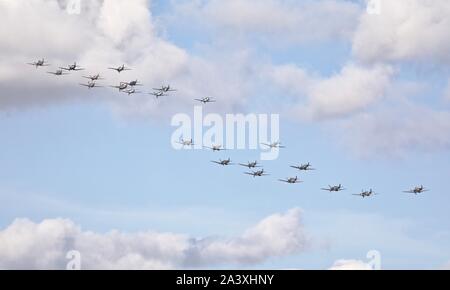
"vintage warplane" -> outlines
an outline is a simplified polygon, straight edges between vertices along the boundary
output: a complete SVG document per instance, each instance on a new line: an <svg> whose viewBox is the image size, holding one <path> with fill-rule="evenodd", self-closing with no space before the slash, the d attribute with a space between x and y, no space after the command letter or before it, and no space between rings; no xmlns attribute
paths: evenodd
<svg viewBox="0 0 450 290"><path fill-rule="evenodd" d="M125 93L129 95L135 94L139 94L143 92L138 91L133 88L133 89L122 90L121 92Z"/></svg>
<svg viewBox="0 0 450 290"><path fill-rule="evenodd" d="M231 160L230 158L226 160L212 161L211 162L224 166L232 165Z"/></svg>
<svg viewBox="0 0 450 290"><path fill-rule="evenodd" d="M264 169L260 170L251 172L245 172L244 174L253 176L254 177L258 177L267 176L270 174L266 174L264 170Z"/></svg>
<svg viewBox="0 0 450 290"><path fill-rule="evenodd" d="M99 86L94 82L96 81L91 81L86 84L81 84L79 85L84 86L88 88L89 89L95 88L99 88L103 86Z"/></svg>
<svg viewBox="0 0 450 290"><path fill-rule="evenodd" d="M172 89L170 85L166 85L168 86L163 86L160 88L153 88L153 90L163 92L165 93L177 91L174 89Z"/></svg>
<svg viewBox="0 0 450 290"><path fill-rule="evenodd" d="M96 74L98 75L83 76L83 78L90 79L92 81L103 80L103 78L99 75L101 74Z"/></svg>
<svg viewBox="0 0 450 290"><path fill-rule="evenodd" d="M283 146L282 147L281 142L278 141L270 144L264 143L260 143L263 145L268 147L272 149L275 148L285 148L285 146Z"/></svg>
<svg viewBox="0 0 450 290"><path fill-rule="evenodd" d="M357 194L352 194L355 196L360 196L364 198L369 197L373 195L377 195L379 194L372 191L374 190L370 189L369 191L363 190L361 193Z"/></svg>
<svg viewBox="0 0 450 290"><path fill-rule="evenodd" d="M248 167L249 169L261 167L262 166L259 166L257 161L253 161L255 162L248 162L247 164L239 163L240 166Z"/></svg>
<svg viewBox="0 0 450 290"><path fill-rule="evenodd" d="M47 72L48 74L52 74L56 76L68 75L69 73L62 72L64 71L60 69L58 70L57 70L54 72Z"/></svg>
<svg viewBox="0 0 450 290"><path fill-rule="evenodd" d="M28 63L28 65L31 65L36 67L36 68L45 66L49 66L51 65L47 63L44 58L43 59L35 61L36 62Z"/></svg>
<svg viewBox="0 0 450 290"><path fill-rule="evenodd" d="M299 180L297 176L295 177L291 177L284 180L283 179L279 179L279 181L291 184L301 183L303 182Z"/></svg>
<svg viewBox="0 0 450 290"><path fill-rule="evenodd" d="M109 86L113 88L119 89L119 91L121 91L125 90L129 87L127 83L125 83L121 82L118 86Z"/></svg>
<svg viewBox="0 0 450 290"><path fill-rule="evenodd" d="M68 71L80 71L85 69L83 68L81 68L75 61L73 64L69 65L66 67L60 67L60 69Z"/></svg>
<svg viewBox="0 0 450 290"><path fill-rule="evenodd" d="M330 186L329 184L328 188L322 188L322 190L333 192L337 192L345 190L347 190L340 184L336 186Z"/></svg>
<svg viewBox="0 0 450 290"><path fill-rule="evenodd" d="M212 147L206 146L203 147L206 148L210 149L215 152L227 150L224 148L222 148L222 145L213 145Z"/></svg>
<svg viewBox="0 0 450 290"><path fill-rule="evenodd" d="M403 192L406 193L411 193L417 195L424 192L429 191L428 189L425 189L423 185L419 185L421 186L418 186L411 190L405 191Z"/></svg>
<svg viewBox="0 0 450 290"><path fill-rule="evenodd" d="M184 140L182 137L177 143L183 145L183 147L188 146L194 146L193 139L188 140Z"/></svg>
<svg viewBox="0 0 450 290"><path fill-rule="evenodd" d="M127 84L129 84L127 85L133 87L136 86L142 86L142 85L137 79L129 82L123 82Z"/></svg>
<svg viewBox="0 0 450 290"><path fill-rule="evenodd" d="M206 98L198 99L194 99L197 101L205 104L210 103L212 103L217 102L209 97L204 97Z"/></svg>
<svg viewBox="0 0 450 290"><path fill-rule="evenodd" d="M291 168L297 169L301 171L304 171L317 170L311 167L312 165L308 162L307 164L303 164L298 166L291 166Z"/></svg>
<svg viewBox="0 0 450 290"><path fill-rule="evenodd" d="M157 91L159 92L154 92L148 94L155 96L158 100L158 98L164 96L168 96L168 95L161 91Z"/></svg>
<svg viewBox="0 0 450 290"><path fill-rule="evenodd" d="M123 71L128 71L132 69L125 67L125 65L123 65L115 68L114 67L110 67L107 69L118 71L116 72L121 73Z"/></svg>

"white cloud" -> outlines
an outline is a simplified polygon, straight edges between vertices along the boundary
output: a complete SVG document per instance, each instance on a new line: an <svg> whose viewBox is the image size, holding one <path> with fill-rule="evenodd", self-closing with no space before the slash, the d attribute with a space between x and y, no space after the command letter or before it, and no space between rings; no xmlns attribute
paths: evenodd
<svg viewBox="0 0 450 290"><path fill-rule="evenodd" d="M4 57L0 71L0 85L3 89L0 98L0 110L26 108L73 100L100 100L111 105L113 110L125 115L157 117L192 107L193 99L214 93L214 97L221 100L221 110L230 110L241 105L246 95L246 80L252 73L247 71L250 62L244 53L209 60L205 58L193 56L184 50L160 37L155 30L153 20L148 1L144 0L120 1L107 0L83 1L81 15L68 15L65 9L64 1L50 0L17 1L1 1L0 6L0 15L2 26L9 28L0 30L0 52ZM85 81L80 77L83 73L88 74L102 73L106 79L101 85L116 85L121 81L127 81L138 78L145 86L140 89L147 93L151 88L170 83L180 91L168 98L172 105L161 105L150 95L127 96L106 88L88 91L77 84ZM58 78L44 73L75 61L88 70L82 73L77 73ZM51 63L52 67L36 69L24 64L45 56ZM120 75L106 68L123 64L130 66L133 70ZM28 21L16 21L19 17Z"/></svg>
<svg viewBox="0 0 450 290"><path fill-rule="evenodd" d="M65 257L67 252L74 249L81 253L82 269L165 269L236 264L244 265L261 263L272 257L284 256L300 252L306 248L307 240L301 221L301 210L293 209L283 214L276 214L263 219L260 223L244 232L241 236L226 239L217 237L198 239L179 234L150 232L128 233L113 231L104 234L87 231L83 231L70 220L60 219L53 219L45 220L40 223L35 223L26 219L18 219L0 233L0 268L7 269L64 269L67 262Z"/></svg>
<svg viewBox="0 0 450 290"><path fill-rule="evenodd" d="M444 0L435 0L431 1L419 0L378 0L382 2L380 14L366 14L362 15L361 20L353 40L353 47L354 55L359 59L370 62L399 61L408 61L440 64L443 63L450 64L450 39L448 36L448 27L450 27L450 1Z"/></svg>
<svg viewBox="0 0 450 290"><path fill-rule="evenodd" d="M373 112L361 113L341 123L339 132L351 132L351 134L345 134L343 140L344 144L350 148L351 152L362 157L373 155L403 156L405 152L412 150L427 151L445 150L450 148L450 112L436 110L412 104L404 104L400 107L384 108Z"/></svg>
<svg viewBox="0 0 450 290"><path fill-rule="evenodd" d="M340 73L329 78L320 80L313 84L308 93L309 100L305 108L301 110L305 115L313 119L323 119L340 117L363 110L373 103L381 100L390 84L392 76L394 72L392 68L388 66L362 67L357 65L349 64L344 67Z"/></svg>
<svg viewBox="0 0 450 290"><path fill-rule="evenodd" d="M450 78L447 82L446 89L445 87L444 94L444 100L449 101L450 101Z"/></svg>
<svg viewBox="0 0 450 290"><path fill-rule="evenodd" d="M329 270L371 270L372 268L366 263L362 261L358 260L339 260L334 263L332 267L329 268Z"/></svg>
<svg viewBox="0 0 450 290"><path fill-rule="evenodd" d="M291 64L292 65L277 66L273 67L267 75L268 79L284 91L296 97L294 101L298 104L293 111L296 118L312 120L319 120L339 118L344 117L365 110L368 106L383 100L387 89L390 87L392 78L394 74L394 69L390 66L385 65L367 66L352 64L348 64L338 73L329 77L322 77L313 75L298 67Z"/></svg>
<svg viewBox="0 0 450 290"><path fill-rule="evenodd" d="M230 0L226 1L213 0L209 1L186 1L173 3L174 9L168 17L172 23L183 25L187 23L192 27L193 23L205 30L213 28L234 38L245 36L253 39L257 37L277 46L281 42L288 43L298 43L336 39L349 39L355 29L361 9L357 4L347 1L325 0L318 1L268 0ZM221 33L221 37L226 36Z"/></svg>

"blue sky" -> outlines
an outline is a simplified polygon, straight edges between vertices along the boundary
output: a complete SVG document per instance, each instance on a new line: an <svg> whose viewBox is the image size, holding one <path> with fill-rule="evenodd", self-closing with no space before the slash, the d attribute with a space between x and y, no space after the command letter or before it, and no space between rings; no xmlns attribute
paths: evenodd
<svg viewBox="0 0 450 290"><path fill-rule="evenodd" d="M90 93L77 89L61 102L46 95L52 82L40 83L38 95L44 95L42 103L29 104L0 101L0 229L6 229L16 218L27 218L37 224L46 219L68 218L84 230L101 234L116 229L125 233L148 231L177 233L195 237L231 237L238 236L268 216L300 207L305 234L311 239L308 248L283 255L274 255L256 263L216 263L205 267L282 268L325 269L342 259L367 262L366 253L370 250L380 250L384 269L430 269L444 267L450 259L450 222L448 186L450 134L438 130L445 127L422 119L443 111L441 122L447 121L448 101L442 98L449 79L448 64L430 65L434 60L421 61L425 57L416 52L417 61L408 57L379 61L396 71L382 97L354 111L346 112L351 100L343 104L342 116L330 118L319 116L304 119L300 110L285 110L307 104L310 91L293 93L291 84L284 88L260 78L246 75L244 81L251 81L245 105L239 103L240 94L208 110L254 112L281 113L281 139L286 146L276 161L262 161L271 176L257 180L241 174L246 170L238 167L220 168L209 161L229 157L238 163L259 159L259 150L240 150L216 153L205 151L173 150L169 140L175 128L170 126L171 111L193 114L193 107L180 105L183 91L162 101L161 113L155 118L152 110L141 114L139 100L122 103L121 96L112 96L113 101L105 101L105 97L116 93ZM318 82L331 78L349 63L364 63L355 54L351 38L290 41L250 29L236 40L228 34L236 27L207 22L213 18L198 19L178 9L185 1L153 1L150 6L157 37L184 51L190 57L217 64L223 67L236 64L225 60L245 51L245 61L261 60L256 69L269 64L275 67L291 64L305 71ZM317 171L298 174L305 183L293 186L280 183L275 180L296 174L288 165L311 162ZM4 100L23 97L23 93L0 78ZM419 196L405 195L402 191L421 184L432 190ZM370 199L361 199L350 194L372 188L381 194ZM340 193L323 192L320 187L343 183L348 190ZM176 71L174 85L182 90L188 81ZM407 121L387 126L392 115L384 116L385 111ZM137 77L150 86L155 86L159 77ZM225 86L233 78L228 74L215 76ZM381 121L375 125L359 122L360 118ZM33 94L36 83L26 83L28 93ZM357 3L351 9L364 13L362 3ZM21 66L26 76L37 73ZM286 42L278 47L265 41ZM280 99L293 103L275 106ZM185 19L192 20L192 26L185 27ZM269 106L257 104L262 97ZM392 151L386 138L392 138ZM328 1L339 5L347 1ZM29 60L25 52L24 63Z"/></svg>

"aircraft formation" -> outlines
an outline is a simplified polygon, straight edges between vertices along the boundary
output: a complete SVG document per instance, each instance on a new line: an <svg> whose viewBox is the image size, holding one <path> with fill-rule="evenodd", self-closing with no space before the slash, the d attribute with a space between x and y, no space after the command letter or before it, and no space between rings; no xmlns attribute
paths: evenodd
<svg viewBox="0 0 450 290"><path fill-rule="evenodd" d="M257 161L244 163L233 163L231 158L210 161L215 164L224 167L236 165L248 168L248 171L242 173L255 178L268 176L270 175ZM136 89L136 87L140 87L144 85L137 80L126 82L125 80L117 85L110 85L109 87L116 89L120 92L130 95L135 94L142 94L143 92ZM64 67L60 67L55 71L46 72L55 76L61 76L68 75L72 72L84 71L85 69L81 67L76 62ZM97 82L105 79L98 73L93 75L82 76L82 78L87 79L87 83L78 84L88 89L101 88L105 86L98 85ZM172 92L177 91L169 85L164 85L159 88L153 88L153 91L147 94L151 95L158 99L161 97L167 96ZM313 171L316 170L309 162L305 164L295 165L289 167L301 172ZM321 188L321 190L335 193L347 190L341 183L337 185L329 185L325 188ZM405 193L417 195L429 191L423 185L419 185L410 190L402 191ZM363 190L359 193L351 194L358 197L367 198L380 194L373 191L373 189ZM273 143L262 143L260 144L268 149L282 149L287 148L278 141ZM298 184L304 182L297 176L277 180L280 182L290 184ZM52 66L44 59L41 59L27 64L36 68ZM212 145L210 146L202 146L206 149L216 152L226 151L227 149L220 145ZM131 71L132 69L122 65L117 67L108 67L107 69L115 71L120 74L125 71ZM193 100L205 104L218 102L210 96ZM181 138L178 143L184 147L191 147L195 145L192 139L186 140Z"/></svg>
<svg viewBox="0 0 450 290"><path fill-rule="evenodd" d="M128 95L139 94L148 94L154 96L157 100L161 97L168 96L170 92L174 92L177 91L169 86L171 85L164 85L159 88L153 88L153 92L146 93L136 89L136 87L144 86L137 79L130 81L123 81L116 85L111 85L107 87L116 89L120 92ZM58 77L66 75L69 75L74 72L85 71L86 69L78 65L76 61L75 63L59 67L54 71L48 71L47 73ZM85 75L81 76L88 81L84 83L79 83L79 85L85 87L90 90L96 88L103 88L106 87L97 83L99 81L105 80L99 73L91 75ZM44 58L27 64L33 66L37 69L43 67L47 67L52 66ZM119 74L126 71L131 71L132 69L123 65L116 67L109 67L106 69L115 71ZM216 102L208 97L201 99L196 99L196 101L200 101L206 103Z"/></svg>

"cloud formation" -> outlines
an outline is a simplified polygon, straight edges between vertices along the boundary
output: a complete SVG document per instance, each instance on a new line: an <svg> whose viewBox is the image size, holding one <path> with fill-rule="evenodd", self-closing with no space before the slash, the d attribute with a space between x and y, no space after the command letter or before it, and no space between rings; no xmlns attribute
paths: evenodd
<svg viewBox="0 0 450 290"><path fill-rule="evenodd" d="M340 123L340 129L343 131L352 132L352 134L347 134L342 140L351 150L355 154L362 157L367 157L373 155L386 155L403 156L405 152L412 150L428 151L447 150L450 148L450 112L446 111L440 111L411 104L405 104L400 107L385 108L372 112L359 114L354 117Z"/></svg>
<svg viewBox="0 0 450 290"><path fill-rule="evenodd" d="M439 64L444 63L450 65L450 40L448 36L448 27L450 27L450 2L446 0L435 0L431 1L417 0L379 0L381 9L379 14L363 14L353 40L353 51L355 56L359 59L368 62L382 62L386 61L390 62L407 61Z"/></svg>
<svg viewBox="0 0 450 290"><path fill-rule="evenodd" d="M358 260L339 260L334 263L332 267L329 268L329 270L371 270L372 268L366 263L362 261Z"/></svg>
<svg viewBox="0 0 450 290"><path fill-rule="evenodd" d="M107 0L82 1L81 14L68 14L66 10L67 1L47 0L39 0L29 1L0 1L0 16L3 20L3 26L9 28L0 30L0 53L7 56L0 69L0 86L2 90L0 97L0 110L19 109L77 100L89 101L98 100L111 105L113 110L125 115L158 117L185 108L191 108L193 99L213 94L222 100L221 110L230 110L241 105L246 93L247 69L250 62L245 53L229 55L226 61L219 58L210 60L189 54L187 51L164 39L156 32L148 1L144 0L119 1ZM129 81L137 78L146 86L141 89L146 92L152 88L170 84L178 88L181 93L171 96L174 106L159 105L151 95L126 96L108 88L104 88L88 91L77 84L85 82L80 75L101 73L106 79L100 85L116 85L121 81ZM58 78L45 73L56 69L60 66L66 66L76 61L87 70ZM24 64L45 56L53 66L37 69ZM120 75L106 68L125 64L134 70ZM28 20L16 22L19 17Z"/></svg>
<svg viewBox="0 0 450 290"><path fill-rule="evenodd" d="M336 39L346 39L350 38L356 26L361 9L359 5L346 1L327 0L303 1L284 0L280 1L272 0L261 1L257 0L230 0L226 1L212 0L210 1L182 1L174 5L172 15L168 17L170 22L180 26L185 24L201 26L208 22L208 28L222 32L221 36L233 38L247 37L251 39L259 38L268 44L277 45L281 43L288 45L316 41L324 41Z"/></svg>
<svg viewBox="0 0 450 290"><path fill-rule="evenodd" d="M297 209L292 209L283 214L275 214L264 219L255 226L245 231L242 235L232 238L209 237L200 239L180 234L150 232L128 233L113 231L106 233L97 233L89 231L84 231L71 220L61 219L50 219L37 223L24 219L18 219L5 229L0 232L0 269L65 269L67 263L66 254L72 250L81 252L82 269L168 269L191 268L206 266L210 267L222 265L249 265L263 262L270 258L288 255L300 252L306 249L308 242L308 238L301 222L301 211Z"/></svg>

